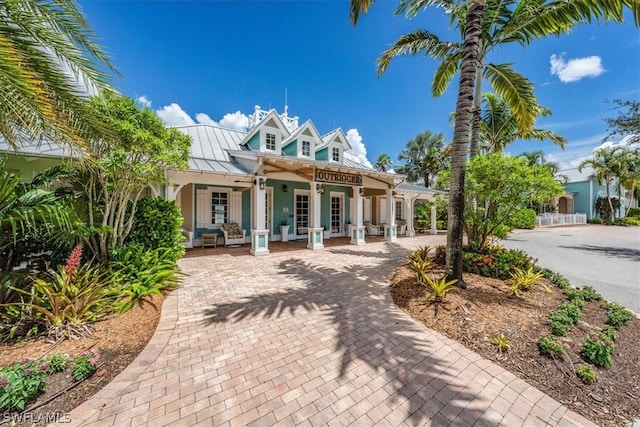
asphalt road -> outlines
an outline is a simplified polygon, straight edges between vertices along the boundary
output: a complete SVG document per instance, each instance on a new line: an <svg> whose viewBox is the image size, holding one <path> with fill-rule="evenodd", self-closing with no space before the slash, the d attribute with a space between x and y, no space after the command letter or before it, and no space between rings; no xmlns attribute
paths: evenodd
<svg viewBox="0 0 640 427"><path fill-rule="evenodd" d="M530 255L538 259L537 265L548 268L563 275L576 287L589 285L596 289L605 299L621 304L640 316L640 227L626 227L595 225L580 226L550 227L531 230L516 230L503 242L505 247L524 250Z"/></svg>

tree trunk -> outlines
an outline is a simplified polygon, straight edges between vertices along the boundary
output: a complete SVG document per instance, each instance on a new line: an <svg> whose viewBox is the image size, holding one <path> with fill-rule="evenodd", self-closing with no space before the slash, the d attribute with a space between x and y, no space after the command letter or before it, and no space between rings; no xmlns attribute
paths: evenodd
<svg viewBox="0 0 640 427"><path fill-rule="evenodd" d="M456 286L465 289L466 285L462 279L463 261L464 201L464 186L468 143L471 120L471 114L479 49L479 41L481 37L482 17L485 0L469 0L467 4L468 9L467 18L467 24L464 37L463 52L455 117L454 134L452 144L450 189L449 198L446 261L446 275L448 280L457 280Z"/></svg>
<svg viewBox="0 0 640 427"><path fill-rule="evenodd" d="M474 102L471 134L470 147L470 158L473 158L479 154L479 138L481 118L482 96L482 73L483 67L482 60L478 59L476 69ZM480 38L478 50L482 49L482 38Z"/></svg>
<svg viewBox="0 0 640 427"><path fill-rule="evenodd" d="M606 191L608 203L610 208L611 216L610 221L608 222L613 223L615 220L615 211L612 202L610 194L610 185L608 177L606 177Z"/></svg>

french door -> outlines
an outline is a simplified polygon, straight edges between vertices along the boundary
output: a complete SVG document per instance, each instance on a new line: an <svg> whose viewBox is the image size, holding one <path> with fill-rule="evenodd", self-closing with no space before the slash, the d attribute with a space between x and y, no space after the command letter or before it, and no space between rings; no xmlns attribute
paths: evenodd
<svg viewBox="0 0 640 427"><path fill-rule="evenodd" d="M332 193L330 199L330 227L332 235L343 235L344 211L344 193Z"/></svg>
<svg viewBox="0 0 640 427"><path fill-rule="evenodd" d="M304 235L308 234L309 220L310 211L309 194L307 193L295 193L295 235Z"/></svg>

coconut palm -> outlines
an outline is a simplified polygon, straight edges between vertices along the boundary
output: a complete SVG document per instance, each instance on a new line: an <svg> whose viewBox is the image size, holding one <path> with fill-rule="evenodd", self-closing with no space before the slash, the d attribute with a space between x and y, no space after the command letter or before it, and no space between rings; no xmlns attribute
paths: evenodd
<svg viewBox="0 0 640 427"><path fill-rule="evenodd" d="M87 103L88 92L106 86L107 75L99 68L106 68L115 71L107 57L94 41L95 37L88 23L74 0L43 1L29 0L0 1L0 136L16 149L24 142L46 138L61 142L83 144L81 127L89 125L100 126L88 111Z"/></svg>
<svg viewBox="0 0 640 427"><path fill-rule="evenodd" d="M376 159L376 161L374 167L375 169L380 171L385 172L390 168L392 164L392 160L390 156L384 153L381 153Z"/></svg>
<svg viewBox="0 0 640 427"><path fill-rule="evenodd" d="M503 152L506 146L520 139L528 140L535 139L540 141L549 140L562 147L566 141L565 137L556 134L551 131L537 128L528 129L523 132L518 126L517 120L506 103L491 92L483 95L485 106L480 124L480 132L479 137L480 145L480 149L488 153ZM549 116L551 113L549 109L540 106L534 102L529 108L540 117Z"/></svg>
<svg viewBox="0 0 640 427"><path fill-rule="evenodd" d="M526 158L528 166L534 166L539 165L543 167L549 171L555 178L557 182L563 185L567 183L568 177L559 173L559 165L555 162L551 162L546 159L543 150L536 150L531 152L524 152L520 154L520 157Z"/></svg>
<svg viewBox="0 0 640 427"><path fill-rule="evenodd" d="M443 153L445 146L445 138L443 134L435 134L429 131L424 131L408 142L406 146L399 155L399 160L406 161L404 165L396 167L396 172L407 175L408 182L414 182L423 179L425 187L430 187L431 180L440 171L445 168L446 158Z"/></svg>
<svg viewBox="0 0 640 427"><path fill-rule="evenodd" d="M402 0L396 12L414 16L428 6L441 6L448 14L457 9L457 16L463 16L461 12L466 12L464 21L458 21L463 43L459 42L442 46L437 38L432 41L427 37L423 42L409 43L404 50L397 50L393 56L405 53L431 55L442 60L449 65L437 69L442 78L437 80L449 82L455 73L459 70L459 82L454 131L451 152L451 180L449 198L446 267L448 279L458 279L458 287L467 287L462 280L462 252L464 217L464 184L467 150L475 89L477 103L482 88L476 88L476 78L484 69L483 62L487 44L515 41L525 45L534 39L566 31L577 22L589 22L593 19L623 21L622 7L631 8L636 26L640 24L640 3L635 0L622 0L600 1L587 0L561 1L520 0L514 10L524 10L518 22L503 19L509 8L490 7L486 18L488 23L483 26L483 17L487 0L456 1L452 0ZM486 75L488 79L502 82L495 91L511 106L523 129L533 125L533 117L528 122L527 102L517 102L517 94L529 91L527 82L520 80L516 91L506 91L507 76L516 77L509 67L501 66ZM350 17L353 24L357 23L360 14L366 14L375 0L350 0ZM506 32L503 38L492 39L486 35L486 30L493 28L497 30L511 22L512 32ZM494 0L488 0L492 6L499 4ZM500 4L514 4L513 0Z"/></svg>
<svg viewBox="0 0 640 427"><path fill-rule="evenodd" d="M570 2L530 0L487 0L484 10L482 32L479 42L478 61L476 72L472 131L470 152L472 157L478 153L478 141L480 129L482 83L485 78L494 92L506 102L515 118L520 132L530 131L539 112L530 106L535 103L533 84L525 77L513 69L511 63L495 64L487 61L493 49L514 42L524 46L534 40L548 36L568 33L576 24L597 21L612 21L623 22L622 9L626 6L633 10L636 26L639 22L640 6L636 0L609 1L575 0ZM454 76L461 69L462 51L462 41L442 41L428 30L420 29L399 38L378 60L378 74L383 74L394 57L407 54L431 56L441 61L432 84L432 94L436 97L443 94ZM459 31L462 40L467 20L467 8L463 1L446 1L444 8ZM426 5L437 3L429 0L403 0L396 13L405 13L412 18Z"/></svg>

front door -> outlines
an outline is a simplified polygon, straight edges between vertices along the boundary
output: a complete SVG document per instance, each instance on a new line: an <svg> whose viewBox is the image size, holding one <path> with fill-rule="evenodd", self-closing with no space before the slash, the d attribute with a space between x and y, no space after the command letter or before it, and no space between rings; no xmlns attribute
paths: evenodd
<svg viewBox="0 0 640 427"><path fill-rule="evenodd" d="M309 193L296 193L295 196L295 231L294 231L296 235L308 235L309 219L310 210L309 197Z"/></svg>
<svg viewBox="0 0 640 427"><path fill-rule="evenodd" d="M332 193L330 200L330 226L332 235L344 235L343 227L344 219L344 193Z"/></svg>

